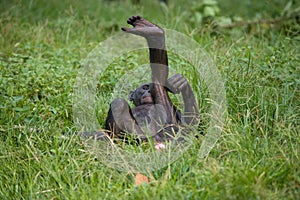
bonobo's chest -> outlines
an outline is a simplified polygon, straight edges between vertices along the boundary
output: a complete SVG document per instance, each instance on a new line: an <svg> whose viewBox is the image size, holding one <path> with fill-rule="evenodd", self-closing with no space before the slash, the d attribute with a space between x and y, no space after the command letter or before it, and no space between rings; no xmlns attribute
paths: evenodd
<svg viewBox="0 0 300 200"><path fill-rule="evenodd" d="M133 109L132 110L134 118L135 118L139 125L146 125L151 123L151 114L150 112L152 106L154 106L150 104L146 105L148 104L144 105L143 105L136 107Z"/></svg>
<svg viewBox="0 0 300 200"><path fill-rule="evenodd" d="M167 120L167 116L165 110L162 105L156 104L144 104L146 105L141 105L134 108L132 111L134 117L138 123L138 124L143 126L147 126L154 123L159 124L165 124Z"/></svg>

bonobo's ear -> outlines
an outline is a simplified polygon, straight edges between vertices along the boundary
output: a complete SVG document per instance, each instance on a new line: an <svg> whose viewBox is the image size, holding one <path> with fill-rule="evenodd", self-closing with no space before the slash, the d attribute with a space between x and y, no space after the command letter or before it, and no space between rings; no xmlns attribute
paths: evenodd
<svg viewBox="0 0 300 200"><path fill-rule="evenodd" d="M130 101L134 101L134 96L136 91L134 89L132 92L131 90L128 97Z"/></svg>

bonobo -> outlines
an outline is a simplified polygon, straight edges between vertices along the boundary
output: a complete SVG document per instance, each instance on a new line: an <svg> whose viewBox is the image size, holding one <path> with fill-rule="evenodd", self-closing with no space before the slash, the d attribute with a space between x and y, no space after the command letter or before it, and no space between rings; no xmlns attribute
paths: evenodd
<svg viewBox="0 0 300 200"><path fill-rule="evenodd" d="M129 99L135 106L132 110L126 100L118 98L112 101L106 121L106 129L110 131L110 137L123 138L126 134L132 137L144 141L148 141L151 137L155 143L160 143L172 140L178 131L180 126L189 125L193 125L197 123L199 115L198 107L192 90L186 79L182 75L177 74L168 79L168 60L165 42L165 35L163 29L139 16L132 16L126 22L134 27L132 28L123 27L122 30L128 33L140 36L145 38L148 44L150 56L150 66L152 74L152 82L143 84L129 94ZM184 103L184 112L183 114L174 106L169 97L168 91L174 94L181 93Z"/></svg>

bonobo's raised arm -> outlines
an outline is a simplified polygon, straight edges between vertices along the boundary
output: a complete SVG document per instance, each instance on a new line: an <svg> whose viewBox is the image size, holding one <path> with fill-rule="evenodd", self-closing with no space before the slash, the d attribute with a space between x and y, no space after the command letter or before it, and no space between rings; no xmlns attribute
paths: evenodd
<svg viewBox="0 0 300 200"><path fill-rule="evenodd" d="M156 25L146 20L139 16L133 16L128 19L127 23L133 26L133 28L122 28L123 31L144 37L147 41L149 47L150 57L150 65L152 72L152 82L155 84L152 84L151 93L154 100L154 104L158 104L163 105L166 111L168 117L167 123L176 123L176 117L174 116L173 107L167 92L165 88L167 82L168 74L168 62L167 53L165 45L165 35L163 29Z"/></svg>

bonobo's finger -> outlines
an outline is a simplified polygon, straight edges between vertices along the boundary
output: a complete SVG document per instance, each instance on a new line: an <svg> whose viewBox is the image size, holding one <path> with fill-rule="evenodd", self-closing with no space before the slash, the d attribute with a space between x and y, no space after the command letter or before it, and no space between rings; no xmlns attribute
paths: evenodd
<svg viewBox="0 0 300 200"><path fill-rule="evenodd" d="M183 83L178 86L178 90L181 91L185 90L188 84L187 81L184 81Z"/></svg>
<svg viewBox="0 0 300 200"><path fill-rule="evenodd" d="M167 80L167 83L172 86L176 83L178 78L177 74L174 75Z"/></svg>
<svg viewBox="0 0 300 200"><path fill-rule="evenodd" d="M132 29L133 28L123 27L120 29L126 32L130 32Z"/></svg>
<svg viewBox="0 0 300 200"><path fill-rule="evenodd" d="M180 92L177 88L177 86L176 88L172 82L168 82L167 81L166 86L168 90L169 91L173 93L174 94L178 94Z"/></svg>
<svg viewBox="0 0 300 200"><path fill-rule="evenodd" d="M136 28L131 28L123 27L120 29L128 33L130 33L135 35L139 35L139 36L143 35L140 30Z"/></svg>
<svg viewBox="0 0 300 200"><path fill-rule="evenodd" d="M136 35L141 35L140 31L138 29L132 28L123 27L120 29L128 33L130 33Z"/></svg>
<svg viewBox="0 0 300 200"><path fill-rule="evenodd" d="M188 84L186 79L180 74L175 74L175 75L168 79L167 85L173 93L177 94L178 93L182 91L187 85Z"/></svg>
<svg viewBox="0 0 300 200"><path fill-rule="evenodd" d="M134 27L138 24L136 24L139 20L143 19L139 16L131 16L127 21L127 23L133 26ZM132 32L133 30L133 28L122 27L121 29L126 32Z"/></svg>
<svg viewBox="0 0 300 200"><path fill-rule="evenodd" d="M129 33L136 34L138 35L140 31L141 32L142 31L138 28L134 28L122 27L121 30L122 30Z"/></svg>
<svg viewBox="0 0 300 200"><path fill-rule="evenodd" d="M171 77L172 78L176 78L177 79L183 77L181 74L176 74Z"/></svg>
<svg viewBox="0 0 300 200"><path fill-rule="evenodd" d="M174 84L178 86L184 83L185 81L186 83L186 79L182 76L177 76L179 77L174 78L174 80L172 80Z"/></svg>
<svg viewBox="0 0 300 200"><path fill-rule="evenodd" d="M139 16L131 16L127 21L128 24L135 26L136 24L134 23L138 20L140 20L143 19Z"/></svg>
<svg viewBox="0 0 300 200"><path fill-rule="evenodd" d="M173 83L179 82L177 81L185 78L180 74L176 74L174 75L170 78L169 77L168 82Z"/></svg>
<svg viewBox="0 0 300 200"><path fill-rule="evenodd" d="M172 93L176 94L180 93L179 92L177 88L174 84L173 82L168 82L167 81L166 86Z"/></svg>
<svg viewBox="0 0 300 200"><path fill-rule="evenodd" d="M187 82L185 78L181 78L177 80L178 81L174 83L174 84L176 88L181 89L181 88L186 86Z"/></svg>

